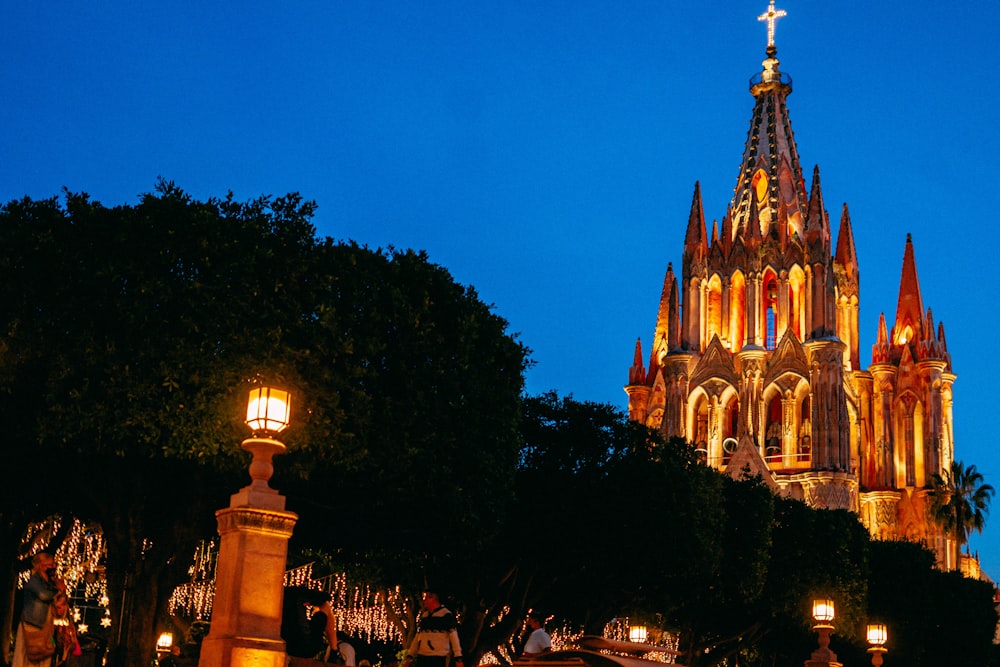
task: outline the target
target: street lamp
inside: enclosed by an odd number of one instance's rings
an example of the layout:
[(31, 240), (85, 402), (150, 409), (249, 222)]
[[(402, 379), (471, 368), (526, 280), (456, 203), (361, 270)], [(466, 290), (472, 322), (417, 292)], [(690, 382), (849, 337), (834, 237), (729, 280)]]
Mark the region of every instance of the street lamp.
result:
[[(272, 387), (260, 386), (252, 389), (248, 398), (246, 423), (254, 434), (240, 443), (243, 449), (252, 453), (253, 457), (249, 470), (252, 480), (251, 485), (243, 490), (248, 493), (248, 504), (273, 509), (284, 509), (284, 499), (279, 496), (277, 491), (269, 487), (268, 482), (273, 474), (273, 456), (282, 453), (286, 450), (285, 444), (271, 436), (275, 436), (288, 427), (290, 419), (290, 395), (288, 391)], [(280, 506), (273, 504), (280, 497)]]
[(199, 662), (200, 667), (284, 667), (287, 663), (286, 648), (280, 634), (284, 575), (287, 558), (287, 547), (297, 516), (285, 510), (285, 497), (267, 484), (273, 473), (272, 457), (286, 450), (285, 444), (275, 438), (289, 425), (290, 394), (287, 390), (257, 385), (250, 392), (247, 401), (246, 422), (253, 434), (241, 443), (241, 447), (253, 455), (249, 468), (251, 483), (231, 496), (230, 507), (216, 511), (220, 541), (212, 615), (209, 633), (203, 641)]
[(251, 390), (249, 395), (246, 422), (251, 429), (253, 433), (278, 433), (286, 429), (289, 424), (290, 402), (289, 392), (272, 387), (260, 386)]
[(629, 627), (629, 637), (630, 641), (638, 643), (644, 643), (647, 639), (647, 628), (643, 625), (637, 625)]
[(156, 647), (158, 651), (169, 651), (173, 643), (173, 637), (172, 633), (164, 632), (160, 634), (157, 640)]
[(841, 663), (837, 662), (837, 655), (829, 648), (831, 632), (835, 629), (832, 623), (835, 616), (834, 600), (827, 598), (813, 599), (812, 606), (812, 615), (817, 624), (812, 627), (818, 634), (818, 640), (819, 648), (812, 652), (810, 660), (805, 661), (805, 667), (841, 667)]
[(882, 665), (883, 657), (887, 650), (884, 646), (887, 640), (887, 629), (885, 624), (881, 623), (869, 623), (867, 627), (866, 637), (867, 641), (870, 646), (867, 651), (872, 654), (872, 665), (875, 667)]

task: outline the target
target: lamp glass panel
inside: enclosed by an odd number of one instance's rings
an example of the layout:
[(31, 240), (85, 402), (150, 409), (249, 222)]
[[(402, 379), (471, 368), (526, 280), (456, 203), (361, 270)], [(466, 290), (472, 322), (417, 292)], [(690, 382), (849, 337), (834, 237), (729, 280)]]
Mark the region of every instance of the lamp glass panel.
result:
[(887, 640), (887, 629), (885, 624), (876, 623), (867, 625), (867, 640), (870, 645), (875, 646), (881, 646), (885, 644)]
[(251, 390), (249, 396), (246, 422), (253, 432), (270, 432), (277, 433), (287, 428), (289, 421), (290, 398), (289, 392), (279, 389), (268, 387), (258, 387)]
[(170, 648), (173, 643), (173, 638), (172, 633), (167, 633), (165, 632), (160, 635), (157, 641), (157, 648), (165, 650)]
[(640, 626), (631, 626), (629, 632), (629, 637), (631, 642), (645, 642), (647, 637), (647, 628), (644, 626), (638, 625)]
[(825, 622), (833, 620), (835, 614), (834, 609), (834, 604), (833, 600), (827, 599), (817, 599), (813, 601), (813, 617), (816, 621)]

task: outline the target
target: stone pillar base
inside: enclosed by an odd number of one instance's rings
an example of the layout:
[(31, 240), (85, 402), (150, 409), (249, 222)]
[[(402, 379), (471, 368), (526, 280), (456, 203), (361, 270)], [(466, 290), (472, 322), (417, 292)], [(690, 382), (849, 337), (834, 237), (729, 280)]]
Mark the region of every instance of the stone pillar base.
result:
[(285, 651), (285, 644), (283, 640), (273, 641), (252, 638), (236, 637), (219, 637), (215, 638), (208, 636), (203, 641), (200, 653), (199, 665), (216, 665), (220, 667), (286, 667), (288, 660)]
[(216, 574), (216, 584), (210, 630), (203, 643), (199, 663), (200, 667), (286, 667), (285, 643), (280, 636), (287, 544), (297, 517), (294, 513), (248, 506), (232, 506), (215, 512), (221, 537)]

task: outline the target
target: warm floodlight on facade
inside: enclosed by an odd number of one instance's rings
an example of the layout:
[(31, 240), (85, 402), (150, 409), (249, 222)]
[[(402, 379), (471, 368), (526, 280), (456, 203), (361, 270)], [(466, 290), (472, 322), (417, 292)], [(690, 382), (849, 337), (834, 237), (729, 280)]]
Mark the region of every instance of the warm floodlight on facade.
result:
[(248, 400), (246, 423), (254, 433), (279, 433), (289, 425), (290, 402), (290, 395), (288, 391), (271, 387), (262, 386), (253, 388), (250, 392)]
[(640, 625), (631, 626), (629, 630), (629, 637), (630, 641), (638, 643), (644, 643), (647, 639), (647, 630), (646, 626)]

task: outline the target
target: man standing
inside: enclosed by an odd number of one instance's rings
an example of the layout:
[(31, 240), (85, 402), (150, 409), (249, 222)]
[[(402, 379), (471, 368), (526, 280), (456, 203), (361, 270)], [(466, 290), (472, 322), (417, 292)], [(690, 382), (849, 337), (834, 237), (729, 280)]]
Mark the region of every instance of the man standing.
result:
[(451, 667), (464, 667), (461, 648), (457, 632), (457, 622), (453, 613), (441, 604), (438, 594), (432, 591), (427, 591), (423, 594), (422, 609), (418, 622), (418, 631), (409, 648), (403, 667), (413, 667), (412, 662), (416, 661), (416, 667), (449, 667), (449, 657), (451, 661)]
[(526, 622), (530, 632), (524, 647), (522, 658), (532, 658), (551, 650), (551, 639), (544, 627), (544, 615), (537, 611), (533, 610), (528, 613)]
[(53, 625), (50, 611), (51, 603), (58, 592), (65, 592), (65, 583), (56, 577), (56, 565), (53, 556), (46, 552), (40, 552), (32, 558), (32, 573), (23, 589), (23, 608), (16, 636), (12, 667), (47, 667), (50, 663), (55, 650), (53, 639)]

